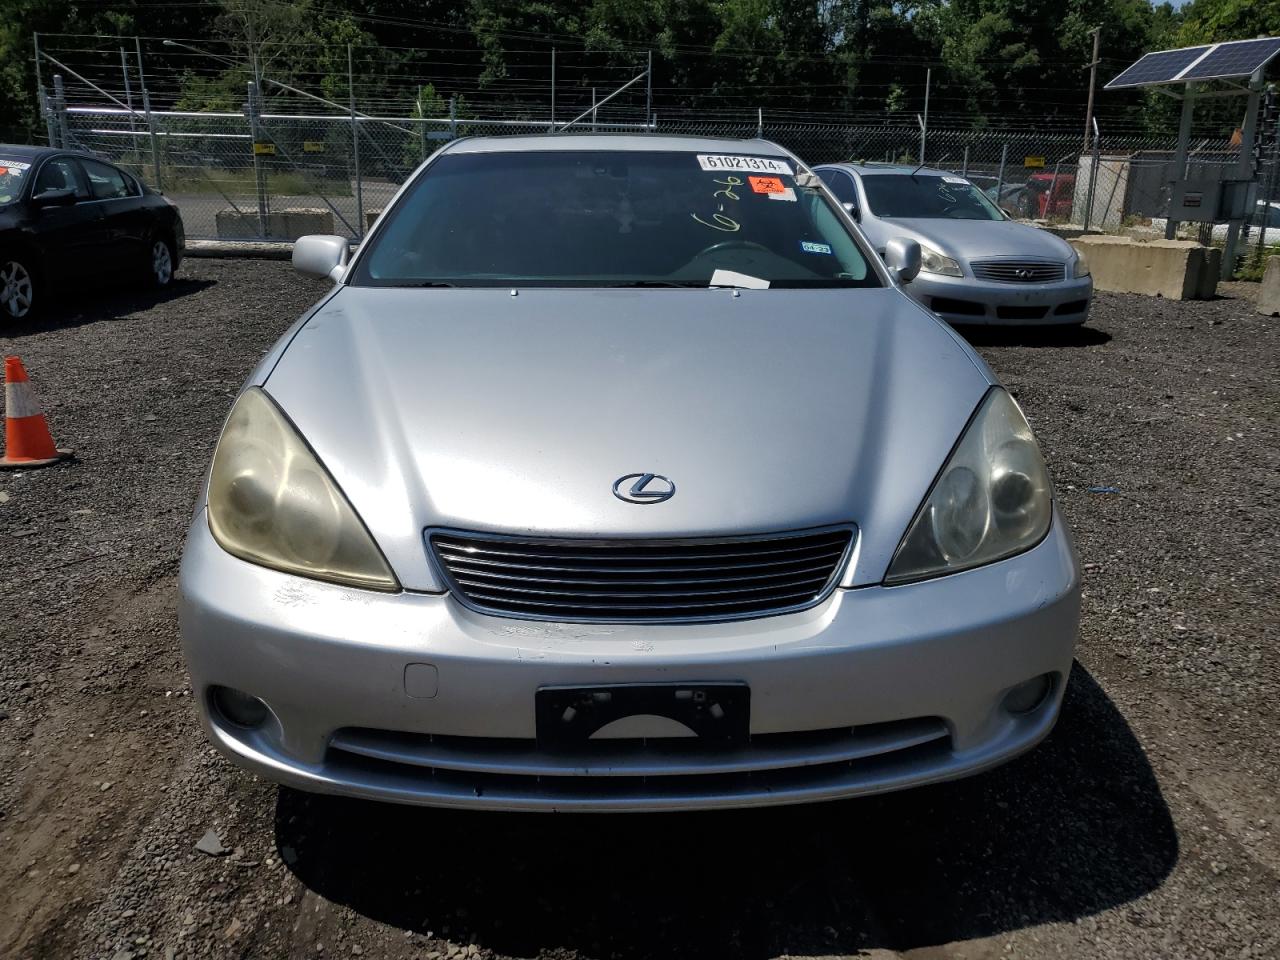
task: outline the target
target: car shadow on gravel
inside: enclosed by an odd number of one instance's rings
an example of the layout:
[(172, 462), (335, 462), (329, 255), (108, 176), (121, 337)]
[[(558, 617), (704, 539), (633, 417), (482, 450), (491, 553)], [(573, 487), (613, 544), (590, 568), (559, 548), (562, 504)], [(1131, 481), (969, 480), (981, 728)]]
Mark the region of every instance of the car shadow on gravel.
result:
[(176, 277), (168, 287), (161, 289), (141, 289), (119, 285), (92, 287), (65, 292), (50, 302), (44, 310), (33, 319), (7, 322), (0, 330), (0, 334), (7, 338), (14, 338), (47, 332), (54, 329), (69, 328), (97, 322), (119, 320), (148, 311), (160, 305), (192, 295), (212, 285), (214, 281)]
[(657, 815), (519, 815), (419, 809), (280, 791), (276, 813), (276, 845), (296, 876), (316, 893), (386, 924), (507, 954), (529, 956), (570, 951), (623, 958), (700, 955), (749, 958), (842, 954), (877, 947), (902, 950), (987, 936), (1046, 922), (1067, 922), (1134, 900), (1158, 887), (1177, 861), (1178, 839), (1152, 770), (1123, 717), (1089, 674), (1075, 666), (1060, 723), (1049, 739), (1030, 754), (987, 774), (959, 782), (853, 801), (769, 810)]
[(1099, 346), (1112, 341), (1111, 333), (1092, 327), (1075, 325), (1071, 326), (1031, 327), (970, 326), (956, 326), (955, 330), (973, 346), (1017, 346), (1054, 348)]

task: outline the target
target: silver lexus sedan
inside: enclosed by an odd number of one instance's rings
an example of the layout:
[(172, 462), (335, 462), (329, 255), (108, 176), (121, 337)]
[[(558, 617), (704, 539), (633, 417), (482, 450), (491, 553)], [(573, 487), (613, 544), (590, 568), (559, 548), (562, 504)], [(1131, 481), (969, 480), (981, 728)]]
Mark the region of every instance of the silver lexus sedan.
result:
[(920, 264), (915, 243), (891, 241), (883, 263), (819, 178), (793, 155), (765, 140), (562, 135), (458, 140), (433, 155), (407, 182), (352, 258), (342, 237), (305, 237), (294, 246), (295, 266), (335, 283), (258, 364), (230, 411), (190, 528), (181, 574), (181, 639), (208, 736), (225, 755), (253, 771), (305, 790), (430, 805), (516, 810), (640, 811), (794, 803), (870, 794), (977, 773), (1033, 747), (1055, 724), (1078, 632), (1079, 570), (1038, 446), (1018, 406), (964, 341), (902, 291)]
[(922, 245), (922, 271), (905, 288), (915, 299), (950, 322), (958, 324), (1077, 325), (1087, 322), (1092, 296), (1092, 280), (1087, 260), (1064, 240), (1044, 230), (1008, 219), (986, 194), (963, 178), (943, 171), (897, 165), (865, 164), (824, 165), (815, 169), (880, 253), (892, 238), (910, 238)]

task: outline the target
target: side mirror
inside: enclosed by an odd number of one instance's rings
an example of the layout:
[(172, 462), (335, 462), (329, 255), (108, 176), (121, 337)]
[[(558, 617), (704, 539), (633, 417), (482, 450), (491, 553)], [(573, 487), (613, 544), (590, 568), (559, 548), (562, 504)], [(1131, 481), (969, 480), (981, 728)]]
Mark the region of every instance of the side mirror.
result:
[(31, 198), (31, 204), (38, 209), (50, 207), (75, 205), (76, 201), (76, 196), (74, 188), (57, 188), (46, 190)]
[(908, 283), (918, 275), (921, 269), (922, 255), (920, 244), (916, 241), (905, 238), (893, 238), (886, 243), (884, 260), (891, 273), (902, 283)]
[(306, 276), (322, 279), (330, 279), (336, 282), (341, 279), (349, 258), (349, 242), (346, 238), (330, 235), (310, 235), (300, 237), (293, 243), (292, 262), (295, 270)]
[(842, 207), (847, 211), (856, 222), (860, 222), (860, 213), (856, 203), (849, 201), (842, 202)]

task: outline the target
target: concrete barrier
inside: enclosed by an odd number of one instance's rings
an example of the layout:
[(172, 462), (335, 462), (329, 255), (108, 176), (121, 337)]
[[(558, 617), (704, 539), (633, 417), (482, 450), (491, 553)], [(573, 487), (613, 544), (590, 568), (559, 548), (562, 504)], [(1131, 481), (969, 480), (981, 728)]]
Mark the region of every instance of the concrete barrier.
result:
[(1267, 260), (1265, 271), (1260, 287), (1257, 304), (1258, 312), (1269, 316), (1280, 314), (1280, 256), (1269, 256)]
[(1128, 237), (1104, 236), (1085, 236), (1068, 241), (1087, 256), (1096, 290), (1142, 294), (1176, 300), (1211, 299), (1215, 294), (1222, 253), (1194, 242), (1161, 240), (1138, 241)]
[[(270, 212), (266, 217), (267, 239), (291, 241), (308, 234), (334, 234), (334, 219), (331, 211), (324, 208), (287, 208)], [(263, 239), (257, 211), (225, 209), (217, 212), (215, 219), (218, 238), (228, 240)]]

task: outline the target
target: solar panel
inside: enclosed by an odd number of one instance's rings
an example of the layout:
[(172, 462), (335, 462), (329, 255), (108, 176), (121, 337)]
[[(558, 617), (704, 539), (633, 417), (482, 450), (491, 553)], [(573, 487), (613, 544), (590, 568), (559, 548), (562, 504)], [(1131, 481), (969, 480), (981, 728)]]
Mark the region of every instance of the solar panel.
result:
[(1280, 52), (1280, 38), (1261, 38), (1149, 53), (1105, 85), (1104, 89), (1114, 89), (1249, 76)]
[(1280, 38), (1265, 38), (1220, 44), (1203, 59), (1196, 63), (1181, 76), (1178, 80), (1200, 80), (1248, 76), (1280, 52)]
[(1132, 87), (1171, 82), (1175, 76), (1194, 62), (1203, 54), (1210, 49), (1210, 44), (1188, 48), (1162, 51), (1145, 54), (1142, 58), (1106, 84), (1105, 89)]

